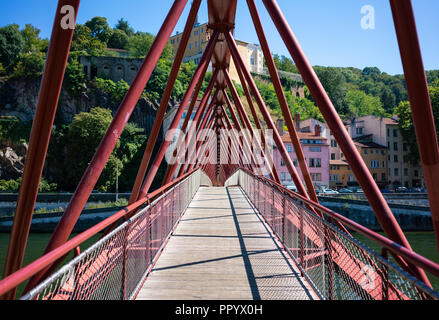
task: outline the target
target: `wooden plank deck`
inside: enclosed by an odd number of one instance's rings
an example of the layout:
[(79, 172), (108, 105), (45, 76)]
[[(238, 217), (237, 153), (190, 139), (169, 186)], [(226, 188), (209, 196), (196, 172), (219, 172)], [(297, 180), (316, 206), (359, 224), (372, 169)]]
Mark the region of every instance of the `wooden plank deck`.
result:
[(201, 187), (179, 224), (138, 295), (137, 300), (295, 300), (307, 300), (316, 298), (306, 281), (302, 278), (294, 262), (289, 258), (280, 245), (247, 200), (240, 188), (207, 188)]

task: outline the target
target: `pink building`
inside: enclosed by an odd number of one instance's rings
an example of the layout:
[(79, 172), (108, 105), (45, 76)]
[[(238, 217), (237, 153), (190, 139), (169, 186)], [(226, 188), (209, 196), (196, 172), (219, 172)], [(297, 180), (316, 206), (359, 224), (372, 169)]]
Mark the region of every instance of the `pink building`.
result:
[[(320, 126), (316, 125), (313, 132), (298, 132), (298, 134), (311, 176), (311, 178), (315, 186), (321, 188), (329, 188), (329, 146), (327, 138), (323, 137), (321, 133), (322, 131)], [(273, 159), (277, 170), (283, 185), (295, 185), (282, 158), (278, 149), (275, 147), (273, 151)], [(304, 181), (300, 168), (298, 164), (297, 157), (289, 134), (281, 131), (282, 139), (301, 179)]]

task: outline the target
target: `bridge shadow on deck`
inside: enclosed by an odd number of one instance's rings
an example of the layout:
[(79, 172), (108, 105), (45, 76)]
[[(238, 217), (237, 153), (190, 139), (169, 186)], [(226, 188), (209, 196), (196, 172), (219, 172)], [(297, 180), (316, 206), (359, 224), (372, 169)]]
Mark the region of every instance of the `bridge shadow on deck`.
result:
[[(256, 300), (277, 299), (293, 299), (308, 300), (314, 298), (308, 286), (300, 276), (298, 270), (279, 245), (273, 235), (256, 212), (240, 188), (201, 188), (188, 209), (139, 294), (138, 299), (187, 299), (198, 300), (207, 299), (211, 300), (234, 299)], [(207, 203), (208, 205), (198, 206), (199, 202)], [(206, 198), (211, 200), (206, 202)]]

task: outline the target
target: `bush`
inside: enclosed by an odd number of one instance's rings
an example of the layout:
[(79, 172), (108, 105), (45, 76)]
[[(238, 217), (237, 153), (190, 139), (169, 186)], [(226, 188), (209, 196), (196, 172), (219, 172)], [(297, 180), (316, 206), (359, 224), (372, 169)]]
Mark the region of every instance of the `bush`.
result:
[(44, 69), (45, 59), (45, 53), (33, 52), (31, 53), (21, 54), (18, 64), (14, 68), (13, 77), (17, 77), (21, 78), (22, 77), (27, 78), (34, 77), (38, 77), (42, 75)]

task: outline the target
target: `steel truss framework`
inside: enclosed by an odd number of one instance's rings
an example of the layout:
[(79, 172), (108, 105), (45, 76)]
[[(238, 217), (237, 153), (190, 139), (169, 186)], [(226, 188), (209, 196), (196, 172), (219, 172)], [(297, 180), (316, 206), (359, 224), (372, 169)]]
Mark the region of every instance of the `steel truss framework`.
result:
[[(335, 214), (328, 215), (329, 210), (319, 205), (301, 145), (297, 134), (254, 0), (246, 0), (252, 19), (288, 130), (292, 140), (304, 182), (300, 178), (251, 75), (238, 51), (233, 35), (237, 0), (208, 0), (210, 39), (171, 125), (170, 132), (177, 130), (184, 119), (174, 156), (175, 161), (169, 165), (160, 189), (150, 193), (150, 188), (159, 168), (171, 146), (172, 136), (161, 143), (158, 152), (151, 163), (152, 154), (200, 5), (202, 0), (193, 0), (181, 40), (133, 188), (128, 208), (70, 241), (69, 237), (127, 122), (175, 26), (187, 4), (187, 0), (175, 0), (150, 50), (81, 180), (42, 257), (27, 267), (22, 268), (23, 260), (33, 212), (74, 30), (60, 28), (65, 6), (71, 6), (77, 14), (80, 0), (59, 0), (36, 112), (5, 265), (4, 280), (0, 282), (0, 294), (5, 299), (15, 299), (17, 285), (28, 279), (26, 293), (54, 272), (64, 257), (73, 250), (78, 254), (80, 244), (98, 232), (111, 233), (121, 220), (128, 220), (136, 214), (142, 206), (168, 192), (193, 173), (200, 169), (207, 174), (213, 185), (221, 186), (239, 169), (287, 195), (300, 198), (304, 208), (323, 219), (328, 219), (348, 235), (347, 228), (355, 228), (387, 249), (401, 268), (431, 288), (424, 269), (439, 277), (439, 266), (413, 252), (406, 238), (361, 157), (328, 96), (311, 66), (275, 0), (262, 0), (320, 110), (353, 171), (387, 237), (382, 237)], [(410, 0), (390, 0), (396, 32), (398, 39), (428, 193), (436, 238), (439, 244), (439, 151), (433, 116), (412, 7)], [(272, 130), (274, 142), (298, 190), (297, 194), (282, 188), (271, 154), (267, 150), (267, 136), (257, 134), (264, 129)], [(234, 62), (250, 109), (251, 120), (244, 107), (228, 72), (231, 58)], [(211, 79), (194, 115), (197, 100), (210, 62), (213, 70)], [(258, 115), (258, 111), (262, 116), (265, 129)], [(185, 119), (181, 118), (188, 107)], [(270, 179), (262, 178), (267, 173)], [(264, 173), (262, 163), (268, 171)]]

